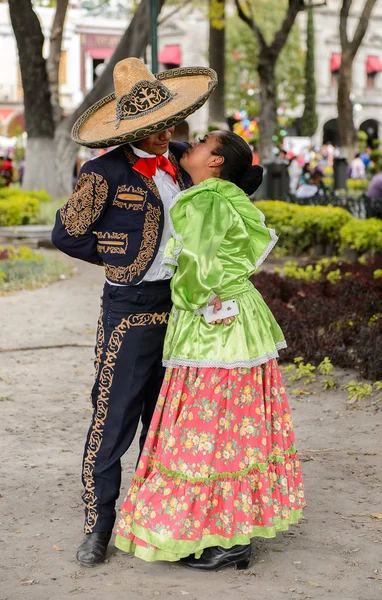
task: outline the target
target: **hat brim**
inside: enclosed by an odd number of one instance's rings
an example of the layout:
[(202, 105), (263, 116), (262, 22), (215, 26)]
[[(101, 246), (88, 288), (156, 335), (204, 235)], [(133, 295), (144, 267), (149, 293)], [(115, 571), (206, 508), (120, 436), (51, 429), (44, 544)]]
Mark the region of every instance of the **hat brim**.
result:
[(143, 139), (153, 134), (158, 133), (183, 121), (204, 104), (218, 83), (217, 76), (214, 70), (203, 67), (183, 67), (162, 72), (156, 75), (157, 79), (164, 83), (174, 97), (168, 102), (156, 110), (128, 120), (121, 120), (116, 128), (116, 97), (113, 93), (101, 99), (84, 112), (74, 125), (72, 131), (72, 139), (81, 145), (93, 148), (101, 148), (115, 146)]

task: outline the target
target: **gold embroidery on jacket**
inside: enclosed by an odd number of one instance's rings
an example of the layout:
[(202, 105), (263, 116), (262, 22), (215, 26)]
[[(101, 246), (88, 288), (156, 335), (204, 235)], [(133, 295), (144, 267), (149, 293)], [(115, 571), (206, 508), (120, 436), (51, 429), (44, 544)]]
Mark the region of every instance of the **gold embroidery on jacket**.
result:
[(128, 245), (128, 234), (121, 232), (94, 232), (97, 236), (98, 240), (97, 247), (97, 252), (99, 253), (122, 254), (126, 254), (126, 250)]
[(148, 192), (139, 187), (135, 188), (132, 186), (123, 185), (118, 187), (115, 197), (112, 204), (122, 208), (128, 209), (138, 210), (142, 211), (145, 205), (147, 197)]
[(106, 277), (111, 281), (118, 283), (130, 283), (133, 279), (141, 274), (146, 268), (148, 264), (153, 258), (158, 238), (161, 211), (160, 207), (155, 207), (148, 202), (142, 236), (142, 240), (139, 251), (134, 261), (130, 265), (124, 266), (119, 266), (105, 265), (105, 269)]
[[(167, 324), (169, 312), (161, 313), (144, 313), (132, 315), (122, 321), (112, 332), (107, 347), (99, 378), (97, 403), (93, 413), (93, 420), (83, 467), (83, 478), (85, 487), (83, 497), (87, 510), (85, 525), (85, 533), (91, 533), (96, 525), (98, 518), (97, 504), (98, 498), (95, 492), (95, 483), (94, 474), (95, 462), (103, 440), (105, 422), (108, 412), (108, 406), (116, 362), (126, 331), (133, 326), (143, 326), (151, 324)], [(99, 325), (99, 333), (97, 341), (97, 355), (99, 359), (96, 369), (96, 380), (101, 362), (100, 358), (104, 341), (104, 334), (102, 324), (102, 310)]]
[(79, 179), (73, 193), (70, 197), (67, 202), (60, 210), (60, 215), (62, 223), (68, 234), (77, 237), (86, 233), (91, 225), (97, 220), (107, 199), (108, 191), (108, 185), (103, 176), (96, 173), (87, 174), (83, 173)]

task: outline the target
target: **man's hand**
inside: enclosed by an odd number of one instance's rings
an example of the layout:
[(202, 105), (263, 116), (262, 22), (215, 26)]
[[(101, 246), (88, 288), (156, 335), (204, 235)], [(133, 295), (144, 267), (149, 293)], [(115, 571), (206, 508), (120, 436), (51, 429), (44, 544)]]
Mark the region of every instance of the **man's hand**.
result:
[[(222, 303), (221, 299), (217, 296), (211, 300), (208, 304), (210, 306), (214, 306), (213, 313), (217, 313), (222, 307)], [(223, 322), (224, 322), (227, 326), (230, 322), (235, 320), (235, 319), (234, 315), (233, 317), (228, 317), (222, 320), (223, 319), (218, 319), (215, 321), (211, 321), (211, 324), (219, 324)]]

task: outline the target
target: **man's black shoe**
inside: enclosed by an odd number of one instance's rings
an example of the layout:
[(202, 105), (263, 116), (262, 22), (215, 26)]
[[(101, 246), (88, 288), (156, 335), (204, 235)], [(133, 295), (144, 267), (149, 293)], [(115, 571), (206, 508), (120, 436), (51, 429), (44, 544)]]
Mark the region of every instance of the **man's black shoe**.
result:
[(78, 562), (83, 566), (88, 567), (92, 567), (103, 563), (106, 556), (107, 547), (111, 537), (112, 531), (106, 532), (96, 532), (85, 534), (82, 544), (79, 546), (76, 557)]
[(181, 559), (180, 562), (185, 567), (203, 570), (218, 570), (224, 567), (231, 566), (238, 570), (244, 570), (248, 568), (251, 556), (251, 545), (236, 545), (229, 549), (225, 549), (218, 546), (205, 549), (201, 557), (197, 559), (192, 555), (186, 558)]

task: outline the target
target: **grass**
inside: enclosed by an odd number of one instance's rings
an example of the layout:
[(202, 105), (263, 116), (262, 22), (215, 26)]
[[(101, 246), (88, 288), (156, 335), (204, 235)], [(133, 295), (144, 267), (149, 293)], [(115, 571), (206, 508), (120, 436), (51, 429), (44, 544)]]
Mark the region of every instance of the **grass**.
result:
[(71, 268), (61, 262), (58, 258), (46, 257), (40, 255), (38, 259), (25, 261), (21, 260), (4, 260), (0, 261), (0, 295), (4, 295), (10, 292), (27, 289), (34, 289), (38, 287), (43, 287), (61, 279), (65, 279), (71, 276), (73, 272)]

